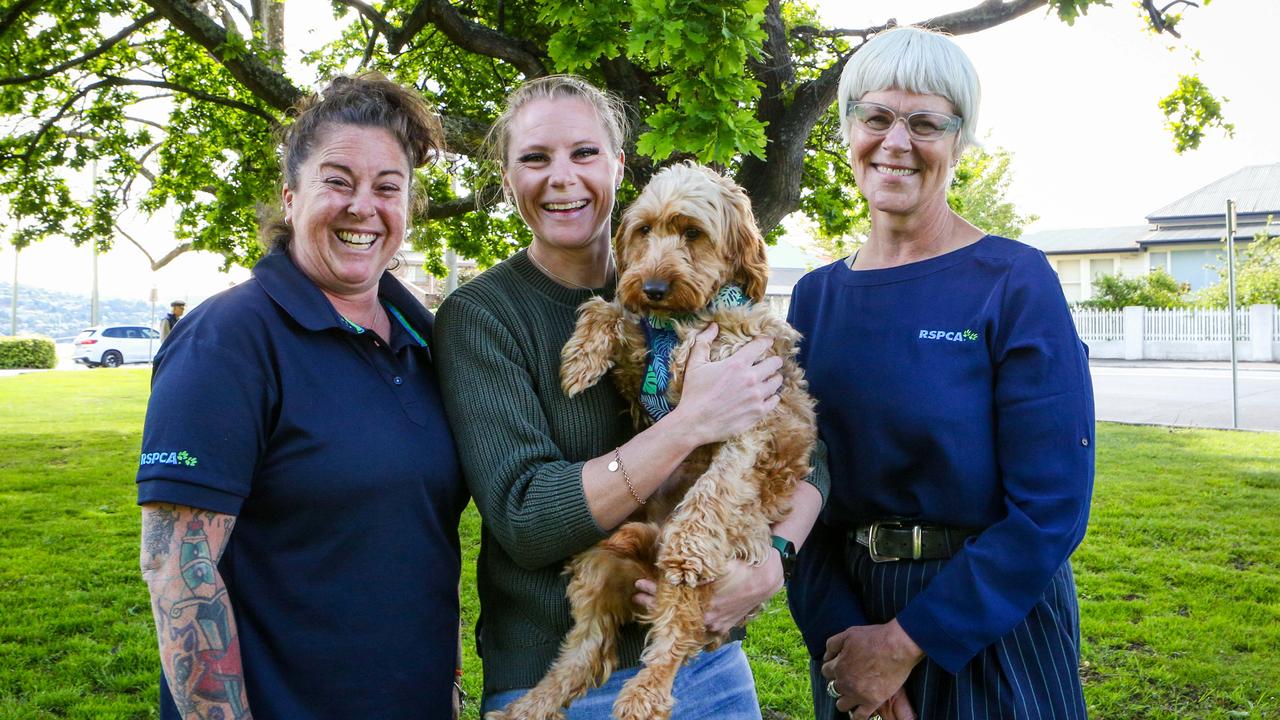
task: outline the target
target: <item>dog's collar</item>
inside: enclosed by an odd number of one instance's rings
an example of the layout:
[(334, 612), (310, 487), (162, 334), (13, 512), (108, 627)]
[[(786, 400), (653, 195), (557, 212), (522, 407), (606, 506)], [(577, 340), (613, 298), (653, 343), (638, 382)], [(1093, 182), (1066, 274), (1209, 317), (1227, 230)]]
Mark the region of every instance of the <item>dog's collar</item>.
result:
[[(640, 392), (640, 403), (655, 423), (674, 409), (666, 397), (670, 377), (670, 358), (679, 340), (675, 331), (676, 322), (687, 322), (695, 317), (695, 313), (663, 314), (654, 313), (641, 318), (641, 323), (646, 338), (647, 354), (646, 369)], [(740, 284), (728, 284), (721, 288), (707, 306), (708, 310), (749, 305), (750, 301)]]
[[(751, 303), (750, 299), (746, 294), (742, 286), (735, 283), (730, 283), (721, 287), (717, 293), (704, 309), (713, 310), (729, 307), (745, 306)], [(642, 319), (647, 325), (657, 329), (674, 330), (676, 322), (687, 322), (695, 318), (695, 313), (650, 313)]]

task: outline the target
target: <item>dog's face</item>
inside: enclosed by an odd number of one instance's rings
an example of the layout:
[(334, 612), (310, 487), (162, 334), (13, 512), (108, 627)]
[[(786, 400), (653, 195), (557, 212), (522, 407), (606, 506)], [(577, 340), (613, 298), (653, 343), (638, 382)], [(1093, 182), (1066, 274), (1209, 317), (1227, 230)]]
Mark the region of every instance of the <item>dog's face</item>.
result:
[(707, 306), (721, 287), (733, 281), (743, 286), (745, 293), (756, 303), (763, 299), (769, 273), (763, 240), (757, 229), (748, 196), (739, 186), (708, 168), (687, 164), (670, 166), (655, 175), (636, 201), (624, 212), (615, 240), (619, 273), (618, 298), (627, 309), (638, 313), (689, 313)]

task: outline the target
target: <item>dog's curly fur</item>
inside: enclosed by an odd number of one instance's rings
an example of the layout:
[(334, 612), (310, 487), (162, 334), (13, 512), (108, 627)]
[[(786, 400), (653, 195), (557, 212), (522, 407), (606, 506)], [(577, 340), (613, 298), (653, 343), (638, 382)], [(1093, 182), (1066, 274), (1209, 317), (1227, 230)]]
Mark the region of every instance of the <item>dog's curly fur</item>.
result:
[[(582, 305), (575, 332), (563, 349), (561, 374), (564, 391), (571, 397), (596, 384), (608, 371), (631, 405), (638, 428), (650, 422), (638, 401), (647, 356), (639, 317), (650, 312), (690, 317), (676, 325), (679, 343), (672, 356), (668, 399), (674, 407), (680, 398), (685, 364), (697, 333), (714, 320), (720, 327), (710, 353), (713, 361), (728, 356), (756, 336), (773, 337), (772, 352), (784, 358), (781, 401), (770, 414), (741, 436), (699, 449), (685, 463), (684, 481), (672, 492), (654, 496), (607, 539), (573, 559), (565, 570), (571, 577), (568, 590), (574, 624), (546, 676), (530, 692), (501, 711), (488, 713), (486, 720), (537, 720), (563, 717), (562, 708), (608, 678), (616, 662), (615, 635), (619, 626), (636, 618), (651, 624), (640, 672), (623, 686), (613, 710), (621, 720), (662, 720), (671, 714), (673, 681), (681, 664), (705, 648), (721, 645), (727, 636), (708, 633), (703, 620), (714, 580), (723, 576), (732, 558), (762, 563), (770, 551), (770, 525), (786, 515), (792, 491), (806, 477), (816, 436), (814, 405), (795, 359), (797, 333), (762, 304), (767, 281), (765, 249), (744, 190), (710, 169), (684, 163), (660, 171), (625, 213), (614, 240), (620, 274), (615, 302), (595, 298)], [(727, 283), (740, 283), (753, 305), (707, 310), (719, 289)], [(653, 612), (641, 613), (630, 601), (638, 578), (654, 579), (658, 588)], [(657, 301), (644, 293), (645, 282), (665, 281), (670, 289)]]

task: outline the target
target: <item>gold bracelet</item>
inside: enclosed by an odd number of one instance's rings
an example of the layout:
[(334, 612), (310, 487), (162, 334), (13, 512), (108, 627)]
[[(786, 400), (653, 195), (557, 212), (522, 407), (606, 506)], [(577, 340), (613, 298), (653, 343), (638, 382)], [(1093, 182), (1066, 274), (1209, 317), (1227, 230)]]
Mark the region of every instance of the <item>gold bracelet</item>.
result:
[(620, 454), (620, 447), (614, 449), (615, 459), (609, 463), (607, 467), (610, 472), (616, 472), (621, 469), (624, 482), (628, 490), (637, 503), (644, 506), (648, 500), (642, 499), (636, 491), (622, 462)]

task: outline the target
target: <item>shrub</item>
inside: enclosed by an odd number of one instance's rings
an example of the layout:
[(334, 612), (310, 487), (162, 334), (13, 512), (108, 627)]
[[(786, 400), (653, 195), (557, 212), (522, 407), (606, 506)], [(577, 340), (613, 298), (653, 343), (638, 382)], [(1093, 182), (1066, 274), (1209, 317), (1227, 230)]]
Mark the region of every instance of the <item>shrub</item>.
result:
[(43, 369), (55, 368), (57, 361), (54, 342), (50, 338), (36, 337), (19, 337), (17, 338), (0, 338), (0, 369), (36, 368)]
[[(1236, 299), (1238, 308), (1259, 304), (1280, 304), (1280, 236), (1268, 236), (1273, 230), (1269, 222), (1267, 229), (1256, 234), (1253, 241), (1245, 247), (1242, 253), (1238, 251), (1236, 269)], [(1196, 297), (1199, 302), (1208, 306), (1224, 308), (1228, 306), (1228, 265), (1224, 257), (1219, 269), (1220, 279), (1218, 283), (1202, 289)]]
[(1146, 275), (1132, 278), (1126, 277), (1121, 274), (1099, 276), (1094, 282), (1094, 297), (1079, 304), (1084, 307), (1109, 310), (1120, 309), (1127, 306), (1140, 306), (1156, 308), (1167, 308), (1184, 307), (1188, 304), (1184, 298), (1188, 290), (1187, 286), (1178, 282), (1164, 269), (1156, 269)]

